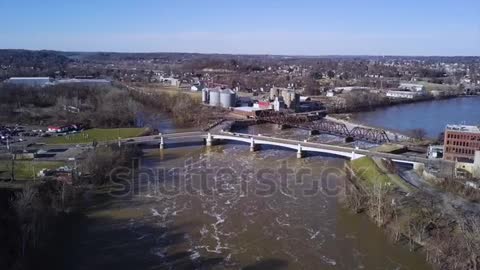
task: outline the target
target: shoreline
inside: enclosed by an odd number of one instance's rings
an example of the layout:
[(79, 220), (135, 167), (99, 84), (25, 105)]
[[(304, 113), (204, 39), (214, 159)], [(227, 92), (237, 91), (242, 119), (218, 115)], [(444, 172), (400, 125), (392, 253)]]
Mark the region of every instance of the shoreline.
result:
[[(467, 214), (467, 210), (453, 207), (447, 199), (436, 197), (437, 193), (430, 193), (420, 189), (413, 190), (405, 194), (401, 187), (388, 184), (395, 182), (381, 183), (375, 183), (374, 179), (366, 178), (366, 170), (376, 170), (382, 174), (394, 174), (401, 177), (394, 169), (384, 168), (378, 165), (372, 168), (359, 167), (351, 162), (347, 162), (344, 167), (346, 175), (343, 200), (341, 202), (345, 208), (355, 213), (364, 215), (389, 236), (393, 242), (407, 247), (413, 252), (419, 252), (425, 256), (427, 262), (435, 269), (470, 269), (469, 266), (478, 264), (480, 257), (476, 254), (477, 236), (473, 236), (461, 228), (470, 226), (474, 231), (478, 229), (475, 217)], [(455, 224), (450, 220), (462, 216)]]

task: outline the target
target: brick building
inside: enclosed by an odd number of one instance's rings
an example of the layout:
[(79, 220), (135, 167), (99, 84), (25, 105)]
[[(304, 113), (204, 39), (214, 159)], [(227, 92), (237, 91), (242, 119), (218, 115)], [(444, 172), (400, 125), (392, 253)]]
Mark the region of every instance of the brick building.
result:
[(477, 126), (455, 125), (447, 125), (445, 130), (444, 145), (444, 160), (474, 163), (475, 151), (480, 150), (480, 128)]

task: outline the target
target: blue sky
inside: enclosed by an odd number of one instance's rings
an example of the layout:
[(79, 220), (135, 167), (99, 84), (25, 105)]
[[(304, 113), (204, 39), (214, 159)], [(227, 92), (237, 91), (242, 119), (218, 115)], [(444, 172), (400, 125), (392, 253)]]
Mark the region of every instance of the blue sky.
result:
[(77, 51), (166, 52), (185, 52), (314, 55), (349, 54), (390, 55), (480, 55), (480, 0), (470, 0), (296, 0), (292, 1), (278, 0), (171, 0), (167, 1), (157, 0), (75, 0), (0, 0), (0, 48), (47, 49)]

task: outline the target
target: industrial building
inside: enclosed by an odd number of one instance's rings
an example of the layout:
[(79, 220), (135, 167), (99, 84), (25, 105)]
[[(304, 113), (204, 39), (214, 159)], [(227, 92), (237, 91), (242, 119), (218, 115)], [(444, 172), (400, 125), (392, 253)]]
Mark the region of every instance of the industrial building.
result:
[(257, 107), (237, 107), (233, 109), (233, 113), (249, 118), (253, 118), (257, 117), (259, 113), (266, 110), (271, 110), (269, 109)]
[(363, 91), (368, 92), (372, 90), (372, 88), (368, 87), (352, 86), (349, 86), (345, 87), (336, 87), (332, 90), (336, 93), (356, 92), (360, 92)]
[(179, 79), (174, 78), (170, 77), (166, 77), (160, 76), (158, 79), (162, 84), (175, 87), (180, 87), (180, 83), (181, 83)]
[(220, 106), (225, 108), (229, 108), (237, 106), (236, 105), (236, 92), (230, 89), (224, 89), (220, 91)]
[(480, 150), (480, 129), (478, 126), (458, 125), (447, 125), (445, 130), (444, 141), (444, 159), (451, 161), (465, 162), (470, 163), (474, 163), (475, 152)]
[(421, 97), (423, 94), (415, 92), (407, 91), (393, 90), (389, 90), (388, 92), (387, 90), (386, 96), (391, 98), (408, 99), (413, 99), (419, 97)]
[(53, 84), (53, 79), (49, 77), (13, 77), (5, 81), (5, 83), (12, 84), (17, 86), (32, 87), (44, 87)]
[(111, 81), (103, 79), (61, 79), (54, 82), (57, 84), (65, 84), (89, 86), (107, 86), (111, 85)]
[(279, 102), (283, 102), (285, 104), (285, 108), (288, 109), (292, 110), (296, 112), (298, 108), (300, 101), (300, 96), (295, 89), (289, 88), (272, 87), (270, 90), (270, 101), (274, 101), (278, 98)]
[(405, 91), (418, 92), (425, 92), (426, 90), (425, 86), (424, 86), (420, 84), (405, 83), (401, 83), (399, 87), (398, 88)]
[(228, 108), (235, 107), (236, 105), (236, 92), (230, 89), (212, 88), (214, 89), (204, 88), (202, 91), (202, 102), (211, 106), (215, 106), (219, 107)]
[(418, 84), (402, 83), (397, 89), (393, 89), (389, 90), (386, 92), (386, 96), (392, 98), (411, 99), (420, 98), (426, 95), (427, 93), (426, 88), (422, 85)]

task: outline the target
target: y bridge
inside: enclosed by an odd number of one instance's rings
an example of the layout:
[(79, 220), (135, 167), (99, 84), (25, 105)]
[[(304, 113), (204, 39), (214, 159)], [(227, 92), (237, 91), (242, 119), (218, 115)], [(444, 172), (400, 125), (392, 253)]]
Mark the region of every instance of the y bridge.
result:
[(374, 156), (389, 159), (395, 162), (409, 164), (416, 166), (432, 162), (425, 158), (418, 157), (384, 153), (355, 148), (303, 141), (265, 136), (227, 132), (210, 133), (201, 131), (197, 132), (174, 133), (168, 134), (161, 134), (154, 136), (148, 136), (132, 138), (123, 140), (122, 143), (133, 144), (154, 144), (158, 145), (160, 149), (166, 148), (170, 143), (191, 141), (196, 140), (200, 140), (205, 142), (207, 146), (211, 146), (220, 141), (232, 141), (241, 142), (247, 144), (252, 152), (259, 150), (261, 145), (277, 146), (282, 148), (295, 150), (297, 154), (297, 158), (301, 158), (308, 152), (332, 155), (348, 159), (353, 160), (366, 156)]
[(263, 111), (258, 115), (257, 119), (263, 121), (272, 123), (287, 127), (292, 127), (309, 130), (312, 135), (316, 135), (323, 133), (340, 136), (357, 140), (379, 143), (391, 142), (386, 132), (381, 129), (377, 129), (360, 127), (356, 127), (350, 130), (345, 124), (324, 120), (319, 120), (319, 116), (297, 115), (267, 111)]

